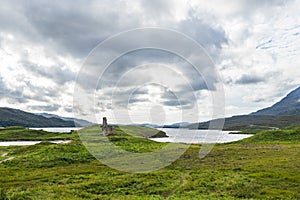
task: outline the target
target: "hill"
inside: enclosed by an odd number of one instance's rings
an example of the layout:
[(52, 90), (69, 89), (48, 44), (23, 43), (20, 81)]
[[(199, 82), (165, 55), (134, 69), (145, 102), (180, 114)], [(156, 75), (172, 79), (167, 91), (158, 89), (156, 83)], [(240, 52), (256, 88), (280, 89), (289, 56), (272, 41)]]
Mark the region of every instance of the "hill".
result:
[(34, 114), (38, 115), (48, 118), (56, 118), (61, 119), (65, 121), (71, 121), (76, 123), (76, 126), (84, 127), (93, 125), (94, 124), (90, 122), (85, 120), (73, 118), (66, 117), (62, 117), (57, 115), (46, 113), (36, 113)]
[[(242, 115), (225, 118), (224, 130), (235, 130), (258, 129), (271, 129), (282, 128), (290, 126), (295, 126), (300, 124), (300, 87), (290, 93), (284, 98), (280, 101), (272, 106), (247, 115)], [(221, 120), (219, 119), (203, 122), (190, 124), (186, 126), (186, 128), (195, 129), (208, 129), (211, 121)]]
[[(287, 130), (283, 132), (271, 131), (265, 131), (254, 136), (239, 142), (215, 145), (212, 151), (204, 158), (199, 158), (199, 150), (203, 147), (199, 144), (193, 144), (183, 155), (170, 165), (162, 169), (145, 173), (126, 173), (109, 167), (98, 160), (87, 150), (77, 134), (81, 131), (83, 135), (87, 134), (94, 134), (100, 139), (98, 131), (92, 126), (70, 134), (59, 134), (59, 137), (68, 139), (73, 136), (73, 141), (66, 144), (53, 144), (45, 141), (39, 144), (28, 146), (0, 147), (0, 199), (100, 199), (200, 199), (224, 199), (228, 200), (239, 199), (284, 199), (295, 200), (300, 198), (300, 162), (298, 158), (300, 153), (300, 145), (296, 130)], [(118, 148), (142, 155), (166, 148), (167, 143), (160, 143), (140, 137), (133, 137), (116, 126), (116, 135), (108, 136), (109, 140)], [(35, 133), (44, 140), (51, 140), (57, 133)], [(166, 157), (162, 154), (153, 159), (154, 162), (160, 162)], [(20, 135), (25, 141), (30, 135), (24, 132)], [(105, 145), (99, 146), (99, 152), (107, 150)], [(132, 163), (128, 162), (124, 166), (135, 167)], [(14, 132), (16, 136), (20, 137), (15, 130), (8, 130)]]
[[(257, 129), (261, 130), (266, 129), (273, 129), (282, 128), (290, 126), (295, 126), (300, 124), (300, 116), (265, 116), (243, 115), (238, 115), (240, 116), (236, 116), (230, 117), (225, 119), (224, 128), (222, 129), (227, 130), (240, 130)], [(208, 129), (209, 127), (210, 122), (221, 120), (219, 119), (215, 119), (217, 120), (213, 120), (204, 122), (190, 124), (190, 125), (186, 126), (186, 128), (195, 129)]]
[(300, 126), (297, 126), (289, 129), (277, 130), (267, 130), (261, 131), (257, 133), (254, 136), (235, 142), (234, 143), (244, 144), (255, 143), (265, 144), (268, 143), (277, 143), (275, 144), (282, 143), (299, 143), (300, 141)]
[(15, 126), (14, 126), (9, 127), (0, 129), (0, 141), (38, 141), (43, 140), (41, 141), (54, 140), (79, 140), (78, 136), (75, 130), (68, 133), (57, 133), (49, 132), (41, 130), (34, 130), (27, 128)]
[(252, 115), (277, 115), (275, 116), (282, 115), (287, 115), (300, 116), (300, 87), (298, 87), (298, 88), (290, 93), (284, 98), (280, 101), (272, 106), (258, 111), (253, 113), (250, 114)]
[(65, 120), (53, 117), (49, 118), (31, 113), (22, 111), (22, 110), (15, 109), (4, 107), (0, 107), (0, 126), (4, 127), (11, 126), (35, 127), (73, 127), (75, 126), (73, 121), (65, 121)]

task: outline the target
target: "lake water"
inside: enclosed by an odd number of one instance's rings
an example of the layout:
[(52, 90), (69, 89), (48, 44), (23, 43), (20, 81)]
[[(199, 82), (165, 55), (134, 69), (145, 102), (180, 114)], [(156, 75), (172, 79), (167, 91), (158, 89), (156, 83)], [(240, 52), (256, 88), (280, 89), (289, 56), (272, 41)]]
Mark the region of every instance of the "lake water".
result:
[[(41, 141), (6, 141), (4, 142), (0, 142), (0, 146), (24, 146), (33, 145), (43, 142)], [(73, 140), (52, 140), (54, 141), (49, 141), (50, 143), (61, 144), (65, 144), (70, 142)]]
[(228, 131), (206, 130), (198, 130), (182, 129), (162, 128), (158, 130), (160, 130), (164, 131), (170, 137), (166, 138), (152, 138), (150, 139), (156, 141), (161, 142), (192, 143), (224, 143), (236, 141), (252, 136), (253, 135), (247, 134), (229, 134), (229, 133), (234, 131)]
[[(79, 127), (47, 127), (43, 128), (31, 128), (29, 129), (36, 130), (43, 130), (49, 132), (64, 133), (68, 133), (72, 130), (78, 130), (82, 129), (82, 127), (78, 128)], [(24, 146), (33, 145), (43, 142), (41, 141), (3, 141), (5, 142), (0, 142), (0, 146)], [(49, 142), (57, 144), (63, 144), (71, 142), (71, 140), (52, 140), (54, 141), (49, 141)]]
[[(249, 134), (228, 134), (234, 131), (227, 131), (205, 130), (201, 130), (179, 129), (166, 128), (162, 128), (158, 130), (164, 131), (170, 137), (166, 138), (151, 138), (151, 140), (162, 142), (186, 143), (223, 143), (241, 140), (248, 137), (253, 136)], [(6, 141), (4, 142), (0, 142), (0, 146), (19, 146), (34, 145), (39, 143), (42, 141)], [(55, 128), (29, 128), (36, 130), (42, 130), (50, 132), (69, 132), (72, 130), (79, 130), (82, 128), (72, 127), (59, 127)], [(72, 142), (69, 140), (55, 140), (48, 142), (55, 143), (65, 143)]]
[(55, 132), (59, 133), (57, 132), (63, 133), (65, 132), (66, 133), (70, 132), (72, 130), (79, 130), (83, 128), (84, 127), (48, 127), (48, 128), (46, 127), (44, 128), (31, 128), (29, 129), (36, 130), (43, 130), (49, 132)]

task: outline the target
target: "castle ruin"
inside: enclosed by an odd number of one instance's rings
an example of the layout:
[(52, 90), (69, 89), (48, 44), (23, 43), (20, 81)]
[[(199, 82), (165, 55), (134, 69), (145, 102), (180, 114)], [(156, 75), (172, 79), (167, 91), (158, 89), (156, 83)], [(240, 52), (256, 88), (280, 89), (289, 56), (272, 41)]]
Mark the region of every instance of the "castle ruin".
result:
[(115, 134), (115, 127), (113, 126), (109, 126), (107, 122), (107, 118), (105, 117), (103, 117), (102, 130), (104, 135), (110, 135)]

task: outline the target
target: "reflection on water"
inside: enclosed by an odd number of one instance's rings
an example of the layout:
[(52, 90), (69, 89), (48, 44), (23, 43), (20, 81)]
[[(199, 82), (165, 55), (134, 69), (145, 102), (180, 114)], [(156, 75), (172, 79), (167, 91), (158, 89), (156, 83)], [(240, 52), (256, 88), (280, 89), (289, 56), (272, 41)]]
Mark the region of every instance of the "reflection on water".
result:
[(180, 129), (162, 128), (158, 130), (160, 130), (164, 131), (170, 137), (166, 138), (151, 138), (151, 140), (162, 142), (184, 143), (223, 143), (237, 141), (251, 136), (253, 135), (247, 134), (229, 134), (229, 133), (234, 131), (229, 131), (207, 130), (200, 130)]

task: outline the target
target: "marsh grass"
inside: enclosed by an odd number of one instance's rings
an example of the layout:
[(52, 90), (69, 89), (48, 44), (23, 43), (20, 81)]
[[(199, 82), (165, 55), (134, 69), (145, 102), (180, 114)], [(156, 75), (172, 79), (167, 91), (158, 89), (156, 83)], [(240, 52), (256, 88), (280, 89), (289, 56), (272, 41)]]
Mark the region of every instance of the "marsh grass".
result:
[(58, 140), (63, 139), (74, 140), (79, 139), (76, 131), (72, 131), (68, 133), (56, 133), (48, 132), (41, 130), (34, 130), (27, 128), (20, 127), (16, 126), (11, 126), (13, 127), (9, 127), (1, 129), (0, 130), (0, 141), (20, 141), (29, 140), (33, 141), (40, 140)]
[[(31, 146), (15, 147), (0, 147), (0, 152), (7, 152), (9, 157), (14, 155), (15, 159), (0, 164), (0, 199), (300, 199), (300, 151), (299, 128), (294, 128), (290, 130), (274, 131), (263, 131), (250, 138), (234, 143), (216, 145), (210, 154), (203, 159), (198, 156), (201, 145), (193, 145), (176, 161), (169, 166), (160, 170), (148, 173), (125, 173), (107, 167), (93, 157), (86, 149), (79, 140), (75, 140), (71, 143), (65, 144), (53, 144), (46, 142)], [(142, 152), (163, 148), (162, 144), (139, 137), (134, 137), (118, 130), (118, 134), (109, 137), (116, 145), (129, 151)]]

